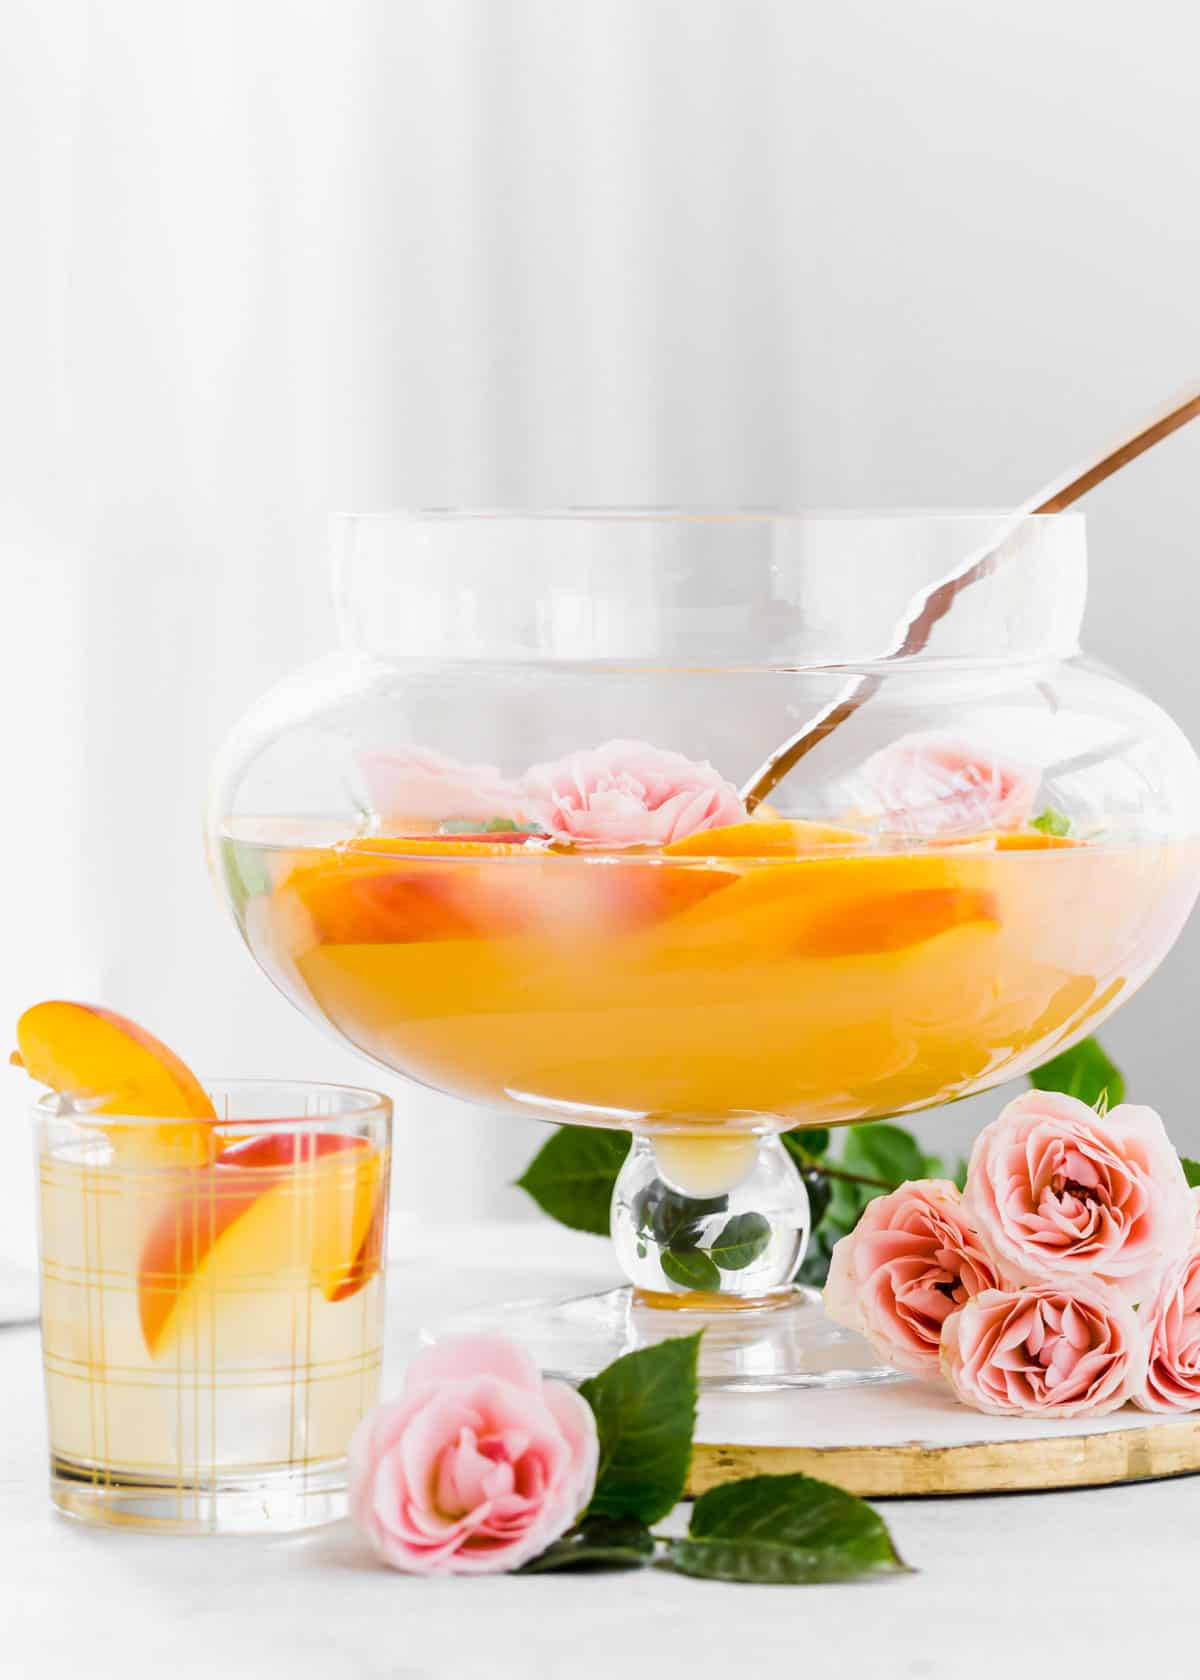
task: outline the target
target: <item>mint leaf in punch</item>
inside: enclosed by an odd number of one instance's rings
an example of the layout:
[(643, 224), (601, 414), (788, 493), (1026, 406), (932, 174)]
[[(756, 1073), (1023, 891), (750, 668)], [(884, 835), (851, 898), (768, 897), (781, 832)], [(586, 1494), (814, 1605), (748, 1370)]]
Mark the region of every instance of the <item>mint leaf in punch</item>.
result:
[(1049, 836), (1061, 838), (1069, 835), (1072, 827), (1071, 819), (1060, 811), (1052, 807), (1048, 807), (1030, 822), (1030, 827)]

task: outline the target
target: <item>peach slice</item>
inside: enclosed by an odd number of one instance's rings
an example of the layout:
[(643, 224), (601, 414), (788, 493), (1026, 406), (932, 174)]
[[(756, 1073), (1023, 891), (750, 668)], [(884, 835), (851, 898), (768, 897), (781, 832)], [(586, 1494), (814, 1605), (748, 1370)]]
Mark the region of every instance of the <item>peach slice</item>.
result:
[(260, 1134), (228, 1147), (210, 1165), (193, 1170), (181, 1194), (172, 1197), (149, 1231), (140, 1256), (138, 1283), (139, 1317), (147, 1350), (156, 1357), (170, 1347), (180, 1327), (182, 1306), (198, 1284), (215, 1297), (222, 1291), (243, 1291), (258, 1281), (264, 1292), (289, 1275), (304, 1274), (328, 1301), (347, 1299), (361, 1289), (378, 1268), (381, 1259), (384, 1190), (381, 1155), (363, 1139), (336, 1133)]
[(1035, 831), (1003, 832), (995, 835), (995, 848), (999, 851), (1019, 851), (1070, 848), (1078, 848), (1086, 843), (1078, 838)]
[(746, 822), (700, 831), (667, 845), (663, 855), (693, 857), (794, 857), (809, 852), (820, 852), (828, 848), (865, 844), (866, 838), (860, 831), (811, 821), (781, 819), (761, 820), (755, 818)]
[(736, 886), (689, 911), (671, 924), (672, 943), (681, 952), (736, 940), (740, 948), (775, 957), (827, 958), (891, 953), (914, 947), (967, 924), (994, 928), (1001, 920), (999, 901), (974, 856), (867, 853), (767, 863), (743, 873)]
[(476, 835), (457, 834), (452, 836), (372, 836), (358, 837), (345, 842), (344, 855), (388, 855), (399, 861), (408, 856), (479, 857), (510, 855), (515, 848), (546, 837), (523, 831), (489, 832)]
[(514, 867), (526, 867), (546, 854), (532, 852), (522, 858), (522, 843), (531, 837), (518, 835), (501, 840), (374, 838), (357, 840), (335, 851), (324, 853), (294, 868), (277, 890), (285, 901), (295, 899), (311, 917), (317, 943), (344, 944), (403, 943), (443, 939), (462, 939), (509, 931), (505, 918), (480, 890), (480, 872), (459, 866), (456, 860), (518, 859)]
[[(649, 926), (681, 914), (719, 890), (738, 881), (739, 873), (726, 869), (620, 862), (603, 868), (600, 878), (607, 885), (605, 912), (601, 918), (605, 931), (625, 931)], [(602, 866), (586, 865), (594, 871)]]
[[(675, 916), (739, 878), (737, 872), (624, 857), (603, 860), (553, 855), (540, 848), (523, 855), (514, 844), (455, 840), (403, 841), (405, 848), (425, 846), (428, 862), (387, 852), (385, 845), (363, 842), (296, 867), (278, 890), (278, 908), (296, 904), (310, 917), (315, 943), (333, 945), (398, 944), (511, 936), (554, 930), (563, 935), (594, 929), (610, 933), (636, 930)], [(461, 859), (480, 856), (478, 868)]]
[(326, 1299), (332, 1303), (342, 1302), (358, 1294), (378, 1272), (382, 1264), (383, 1241), (386, 1211), (386, 1186), (381, 1182), (376, 1191), (371, 1219), (364, 1238), (342, 1280), (325, 1287)]
[(480, 931), (462, 900), (453, 872), (382, 858), (355, 858), (343, 855), (314, 861), (296, 868), (279, 889), (285, 897), (294, 896), (310, 915), (318, 943), (367, 944), (468, 938)]
[[(181, 1059), (147, 1031), (114, 1012), (98, 1006), (50, 1000), (32, 1007), (21, 1016), (17, 1028), (18, 1050), (11, 1058), (35, 1080), (65, 1095), (86, 1100), (88, 1113), (153, 1117), (168, 1121), (216, 1121), (217, 1115), (202, 1085)], [(107, 1131), (122, 1155), (195, 1163), (211, 1159), (214, 1143), (209, 1125), (183, 1126), (171, 1124), (158, 1127), (108, 1127)]]
[(805, 957), (838, 957), (893, 952), (916, 946), (965, 924), (1000, 924), (996, 894), (985, 889), (965, 887), (932, 887), (857, 899), (813, 916), (797, 933), (794, 950)]

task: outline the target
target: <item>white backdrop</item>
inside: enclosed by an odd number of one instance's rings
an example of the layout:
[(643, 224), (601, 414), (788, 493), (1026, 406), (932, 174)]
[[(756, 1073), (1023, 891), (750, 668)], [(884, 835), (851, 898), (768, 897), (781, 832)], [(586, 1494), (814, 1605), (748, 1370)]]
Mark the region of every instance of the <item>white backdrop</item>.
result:
[[(995, 504), (1015, 500), (1199, 369), (1200, 171), (1195, 94), (1200, 12), (1175, 0), (837, 0), (6, 0), (0, 66), (0, 535), (5, 746), (1, 1024), (39, 995), (92, 996), (142, 1019), (204, 1070), (374, 1077), (278, 999), (219, 915), (201, 860), (200, 821), (209, 755), (248, 700), (331, 638), (321, 576), (328, 509), (418, 503), (760, 502), (817, 505)], [(1195, 737), (1200, 435), (1185, 433), (1091, 499), (1091, 650), (1149, 686)], [(398, 1205), (452, 1214), (517, 1205), (506, 1185), (537, 1136), (412, 1091), (403, 1095)], [(1198, 923), (1163, 970), (1104, 1034), (1181, 1142), (1200, 1145), (1191, 1096)], [(0, 1127), (0, 1216), (19, 1237), (28, 1217), (21, 1126)], [(924, 1133), (952, 1151), (995, 1100), (927, 1118)]]

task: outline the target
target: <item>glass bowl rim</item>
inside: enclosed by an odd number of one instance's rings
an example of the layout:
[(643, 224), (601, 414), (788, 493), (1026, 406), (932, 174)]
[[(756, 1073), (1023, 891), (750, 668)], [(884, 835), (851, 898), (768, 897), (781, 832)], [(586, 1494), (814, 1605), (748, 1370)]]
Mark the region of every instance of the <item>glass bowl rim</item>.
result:
[(817, 526), (852, 523), (909, 524), (924, 521), (953, 521), (964, 525), (1012, 519), (1015, 527), (1026, 521), (1059, 526), (1085, 523), (1085, 511), (1074, 507), (1056, 512), (1023, 512), (1009, 507), (941, 507), (928, 505), (912, 507), (808, 508), (782, 504), (662, 504), (504, 506), (424, 505), (333, 509), (328, 518), (337, 527), (358, 523), (533, 523), (554, 522), (651, 524), (690, 523), (774, 523)]

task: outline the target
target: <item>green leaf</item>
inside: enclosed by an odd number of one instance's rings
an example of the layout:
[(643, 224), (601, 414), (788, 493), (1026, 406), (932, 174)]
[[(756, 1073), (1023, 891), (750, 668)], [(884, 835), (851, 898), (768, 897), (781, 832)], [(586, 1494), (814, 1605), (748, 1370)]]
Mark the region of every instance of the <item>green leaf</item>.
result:
[(838, 1235), (826, 1226), (813, 1234), (803, 1259), (793, 1281), (809, 1287), (822, 1288), (826, 1282), (830, 1264), (833, 1245)]
[(696, 1291), (715, 1292), (720, 1290), (721, 1284), (720, 1273), (717, 1266), (707, 1253), (699, 1249), (689, 1248), (679, 1251), (670, 1248), (660, 1254), (660, 1264), (663, 1272), (668, 1279), (682, 1288)]
[(600, 1451), (597, 1483), (586, 1516), (629, 1517), (651, 1524), (671, 1510), (683, 1494), (689, 1465), (697, 1399), (697, 1363), (700, 1335), (672, 1339), (623, 1356), (578, 1389), (596, 1417)]
[(807, 1130), (795, 1130), (781, 1134), (781, 1142), (799, 1166), (810, 1165), (828, 1151), (831, 1135), (828, 1128), (815, 1128)]
[(794, 1584), (844, 1581), (877, 1575), (907, 1572), (882, 1519), (868, 1504), (838, 1488), (802, 1475), (761, 1476), (723, 1484), (696, 1499), (687, 1537), (670, 1541), (668, 1555), (675, 1568), (686, 1574), (728, 1581)]
[[(812, 1227), (808, 1248), (795, 1280), (809, 1287), (821, 1287), (826, 1279), (832, 1250), (837, 1241), (854, 1229), (869, 1203), (907, 1179), (942, 1175), (944, 1168), (939, 1157), (923, 1155), (911, 1133), (887, 1122), (848, 1127), (840, 1159), (828, 1158), (821, 1167), (801, 1169), (810, 1200)], [(839, 1177), (839, 1168), (856, 1178)], [(879, 1182), (857, 1183), (856, 1177)]]
[[(924, 1157), (912, 1134), (897, 1126), (882, 1121), (869, 1124), (851, 1126), (848, 1130), (841, 1163), (847, 1170), (884, 1181), (889, 1188), (895, 1188), (908, 1180), (923, 1177)], [(874, 1199), (869, 1193), (865, 1200)]]
[(516, 1182), (549, 1216), (574, 1229), (605, 1236), (610, 1232), (610, 1212), (613, 1189), (631, 1144), (630, 1134), (589, 1127), (563, 1126), (555, 1131)]
[(648, 1527), (638, 1519), (595, 1516), (588, 1518), (520, 1570), (523, 1575), (564, 1569), (621, 1568), (642, 1567), (653, 1558), (656, 1542)]
[(1188, 1185), (1193, 1188), (1200, 1186), (1200, 1162), (1187, 1157), (1179, 1157), (1183, 1168)]
[(882, 1193), (833, 1176), (831, 1180), (831, 1195), (824, 1223), (831, 1227), (840, 1235), (853, 1229), (866, 1206), (873, 1197)]
[(967, 1158), (960, 1157), (952, 1180), (960, 1191), (965, 1191), (968, 1174), (969, 1163)]
[(814, 1234), (825, 1217), (830, 1204), (832, 1192), (832, 1180), (818, 1168), (808, 1167), (801, 1173), (808, 1196), (810, 1214), (811, 1230)]
[(245, 908), (251, 898), (270, 893), (272, 886), (265, 859), (257, 852), (241, 846), (230, 836), (221, 836), (219, 851), (219, 868), (234, 911), (239, 923), (244, 920)]
[(1125, 1079), (1094, 1037), (1089, 1036), (1029, 1074), (1031, 1084), (1038, 1089), (1063, 1093), (1076, 1097), (1094, 1108), (1106, 1094), (1108, 1106), (1115, 1107), (1125, 1099)]
[(728, 1206), (728, 1196), (709, 1198), (690, 1198), (674, 1190), (661, 1179), (656, 1179), (638, 1193), (634, 1200), (631, 1211), (637, 1229), (651, 1235), (659, 1246), (668, 1247), (678, 1253), (697, 1247), (703, 1234), (705, 1219), (712, 1215), (724, 1212)]
[(1070, 834), (1072, 825), (1070, 819), (1062, 812), (1052, 807), (1048, 807), (1030, 822), (1031, 827), (1045, 834), (1056, 837), (1064, 837)]
[(509, 818), (498, 817), (481, 821), (477, 819), (451, 819), (440, 822), (437, 831), (439, 835), (467, 835), (491, 833), (539, 833), (543, 832), (538, 824), (520, 824)]
[(748, 1212), (732, 1217), (706, 1252), (720, 1269), (728, 1271), (743, 1270), (762, 1254), (770, 1242), (771, 1232), (770, 1222), (760, 1213)]

